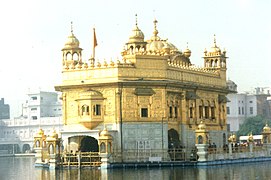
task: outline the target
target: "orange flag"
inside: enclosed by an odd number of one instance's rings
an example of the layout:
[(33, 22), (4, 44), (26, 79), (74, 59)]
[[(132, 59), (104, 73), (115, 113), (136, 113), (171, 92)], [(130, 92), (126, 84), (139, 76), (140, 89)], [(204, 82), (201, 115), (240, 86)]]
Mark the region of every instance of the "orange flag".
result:
[(95, 31), (95, 28), (93, 28), (93, 55), (92, 59), (93, 57), (93, 63), (95, 59), (95, 47), (98, 45)]
[(95, 28), (93, 28), (93, 36), (94, 34), (93, 41), (93, 47), (95, 47), (99, 44), (97, 44), (97, 40), (95, 30)]

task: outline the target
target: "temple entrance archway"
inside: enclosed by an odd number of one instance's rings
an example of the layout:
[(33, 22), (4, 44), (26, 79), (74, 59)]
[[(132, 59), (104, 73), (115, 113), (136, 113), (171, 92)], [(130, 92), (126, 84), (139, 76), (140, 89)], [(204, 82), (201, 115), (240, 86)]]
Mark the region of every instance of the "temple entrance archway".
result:
[(81, 140), (79, 150), (82, 152), (99, 152), (99, 150), (98, 141), (94, 138), (90, 136), (84, 136)]
[(68, 138), (68, 149), (67, 147), (68, 152), (72, 153), (76, 153), (77, 151), (86, 152), (99, 152), (98, 141), (93, 137), (84, 135), (81, 135), (77, 136), (73, 136)]
[(179, 134), (175, 129), (171, 128), (172, 129), (168, 130), (168, 148), (170, 149), (174, 149), (181, 148), (181, 143), (179, 139)]

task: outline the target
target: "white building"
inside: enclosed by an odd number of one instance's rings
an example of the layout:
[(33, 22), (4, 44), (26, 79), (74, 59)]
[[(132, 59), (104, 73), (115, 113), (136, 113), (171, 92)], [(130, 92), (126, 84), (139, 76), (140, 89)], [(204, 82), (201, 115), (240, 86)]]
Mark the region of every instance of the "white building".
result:
[(22, 105), (22, 115), (16, 118), (10, 119), (1, 120), (0, 125), (0, 153), (13, 153), (24, 152), (32, 149), (33, 145), (33, 137), (41, 127), (46, 134), (51, 134), (54, 129), (58, 132), (62, 130), (63, 126), (62, 119), (62, 105), (56, 92), (51, 92), (37, 91), (39, 92), (28, 93), (26, 102)]
[[(227, 122), (229, 126), (229, 128), (231, 132), (235, 132), (239, 130), (240, 125), (244, 123), (245, 119), (251, 117), (258, 115), (261, 115), (265, 117), (270, 117), (270, 106), (268, 101), (268, 97), (270, 97), (270, 91), (264, 91), (267, 89), (263, 88), (255, 88), (255, 91), (243, 93), (228, 94), (227, 97), (229, 101), (228, 103), (227, 101)], [(232, 90), (237, 91), (237, 86), (234, 82), (229, 80), (228, 83), (228, 87)]]
[(58, 117), (62, 115), (62, 105), (60, 101), (58, 100), (59, 98), (57, 93), (55, 92), (49, 92), (40, 91), (36, 92), (28, 93), (28, 101), (27, 99), (24, 105), (23, 103), (23, 116), (33, 120), (36, 120), (43, 117)]

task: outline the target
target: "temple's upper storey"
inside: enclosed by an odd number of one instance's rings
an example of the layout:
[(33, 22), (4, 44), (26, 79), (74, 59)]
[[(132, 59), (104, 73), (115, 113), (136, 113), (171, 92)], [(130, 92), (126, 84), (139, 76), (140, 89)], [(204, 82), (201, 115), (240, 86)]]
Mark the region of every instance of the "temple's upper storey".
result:
[(122, 80), (123, 79), (136, 79), (140, 78), (151, 79), (171, 80), (183, 82), (194, 82), (205, 85), (226, 86), (226, 50), (222, 51), (216, 42), (216, 38), (214, 38), (214, 42), (210, 49), (204, 51), (204, 67), (198, 67), (192, 64), (190, 59), (192, 53), (188, 46), (183, 51), (179, 50), (176, 46), (167, 40), (160, 37), (157, 25), (158, 21), (155, 19), (153, 22), (153, 34), (147, 39), (140, 28), (136, 17), (135, 25), (126, 43), (124, 48), (121, 52), (121, 58), (107, 61), (105, 60), (101, 61), (93, 58), (86, 61), (82, 61), (82, 50), (79, 41), (74, 34), (72, 27), (71, 32), (62, 50), (63, 54), (62, 60), (63, 64), (63, 84), (72, 84), (74, 81), (80, 83), (83, 77), (85, 83), (97, 83), (103, 81), (113, 82)]

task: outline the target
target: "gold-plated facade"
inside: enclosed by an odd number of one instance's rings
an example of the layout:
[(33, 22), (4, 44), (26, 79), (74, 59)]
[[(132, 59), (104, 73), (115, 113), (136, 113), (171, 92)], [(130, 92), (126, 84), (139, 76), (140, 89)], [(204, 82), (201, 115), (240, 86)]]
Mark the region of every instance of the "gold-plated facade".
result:
[(166, 39), (162, 39), (158, 35), (157, 20), (155, 20), (153, 34), (150, 39), (146, 40), (144, 34), (139, 28), (137, 22), (121, 54), (121, 59), (102, 62), (97, 60), (83, 62), (81, 58), (82, 52), (78, 41), (72, 31), (65, 46), (62, 50), (63, 54), (62, 84), (56, 86), (55, 89), (62, 92), (63, 108), (63, 121), (66, 127), (74, 128), (83, 127), (90, 132), (102, 130), (105, 125), (114, 138), (113, 146), (115, 150), (136, 149), (143, 142), (145, 148), (162, 149), (168, 149), (168, 130), (176, 131), (178, 137), (173, 137), (181, 146), (190, 147), (195, 147), (195, 131), (200, 123), (203, 121), (209, 133), (209, 139), (222, 147), (226, 142), (227, 131), (226, 114), (226, 96), (228, 92), (226, 81), (226, 51), (221, 51), (214, 39), (214, 44), (210, 51), (204, 50), (204, 67), (200, 68), (191, 63), (191, 50), (187, 48), (184, 53)]

